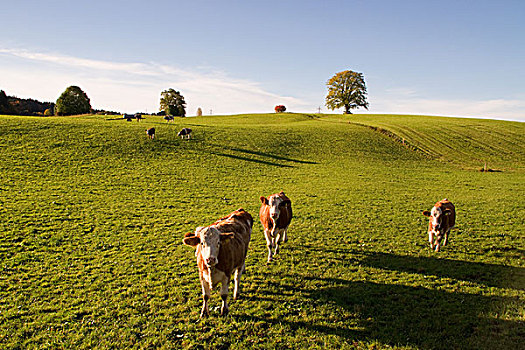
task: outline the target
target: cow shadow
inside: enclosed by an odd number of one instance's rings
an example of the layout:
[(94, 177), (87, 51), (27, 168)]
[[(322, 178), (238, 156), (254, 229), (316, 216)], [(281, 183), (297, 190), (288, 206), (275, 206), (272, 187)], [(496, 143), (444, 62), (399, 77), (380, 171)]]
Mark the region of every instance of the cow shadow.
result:
[(382, 269), (436, 276), (444, 278), (449, 278), (461, 281), (467, 281), (494, 287), (508, 288), (520, 290), (525, 290), (525, 268), (518, 267), (504, 266), (495, 264), (472, 262), (434, 257), (423, 257), (405, 256), (376, 252), (374, 253), (367, 253), (364, 258), (359, 260), (361, 265)]
[[(423, 276), (432, 275), (455, 280), (447, 282), (447, 287), (443, 289), (435, 286), (427, 287), (411, 278), (399, 283), (393, 282), (387, 284), (363, 280), (355, 281), (334, 277), (321, 277), (301, 274), (279, 273), (279, 282), (271, 283), (258, 290), (259, 296), (255, 295), (250, 299), (254, 301), (271, 302), (279, 308), (288, 302), (296, 303), (300, 300), (304, 308), (310, 310), (307, 315), (285, 310), (274, 316), (237, 315), (239, 319), (265, 323), (269, 325), (285, 325), (293, 331), (303, 330), (337, 336), (350, 345), (360, 341), (377, 342), (390, 346), (409, 346), (424, 349), (519, 349), (525, 338), (525, 322), (499, 318), (501, 313), (508, 309), (512, 315), (522, 308), (523, 302), (518, 296), (497, 296), (483, 295), (479, 292), (459, 292), (465, 282), (489, 286), (522, 290), (523, 279), (519, 280), (524, 269), (497, 265), (424, 257), (399, 256), (392, 254), (362, 252), (357, 264), (374, 268), (419, 274)], [(272, 278), (272, 273), (260, 271), (257, 280), (266, 281)], [(513, 281), (504, 281), (510, 274), (518, 274)], [(329, 323), (323, 316), (327, 311), (332, 319)], [(334, 317), (334, 307), (342, 309)], [(301, 295), (300, 299), (288, 297), (292, 295)], [(469, 289), (477, 288), (471, 284)], [(317, 312), (320, 316), (311, 316)]]
[[(455, 349), (459, 348), (492, 349), (511, 349), (520, 344), (525, 334), (523, 323), (497, 319), (489, 316), (490, 310), (496, 307), (513, 302), (512, 298), (443, 291), (416, 286), (385, 284), (370, 282), (353, 282), (337, 279), (329, 279), (328, 283), (337, 285), (310, 290), (309, 297), (319, 303), (334, 304), (353, 314), (357, 318), (358, 324), (365, 329), (361, 336), (370, 341), (376, 340), (392, 346), (401, 345), (412, 345), (422, 349)], [(350, 339), (355, 331), (352, 331), (347, 335)], [(484, 330), (482, 334), (479, 330)]]
[[(327, 306), (331, 311), (336, 306), (345, 310), (342, 317), (336, 317), (329, 322), (321, 315), (316, 317), (300, 315), (291, 311), (281, 311), (278, 316), (268, 317), (240, 314), (234, 317), (241, 320), (280, 326), (285, 325), (294, 332), (300, 329), (339, 337), (347, 343), (351, 344), (359, 341), (378, 342), (391, 346), (411, 346), (423, 349), (517, 349), (525, 336), (525, 328), (523, 323), (493, 318), (489, 314), (491, 309), (518, 300), (508, 297), (499, 297), (434, 290), (421, 287), (346, 280), (335, 278), (303, 278), (302, 288), (289, 284), (282, 284), (282, 291), (300, 293), (306, 297), (313, 313)], [(274, 308), (287, 304), (282, 295), (278, 297), (278, 292), (268, 290), (268, 296), (251, 297), (250, 300), (273, 302)], [(307, 287), (315, 284), (319, 287)], [(265, 296), (267, 291), (262, 291)]]

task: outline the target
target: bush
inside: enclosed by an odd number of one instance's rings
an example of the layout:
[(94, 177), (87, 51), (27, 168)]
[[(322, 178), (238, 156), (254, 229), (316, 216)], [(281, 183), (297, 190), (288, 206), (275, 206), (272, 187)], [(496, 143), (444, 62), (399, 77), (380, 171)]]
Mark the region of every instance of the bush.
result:
[(275, 112), (278, 113), (282, 113), (286, 111), (286, 107), (283, 105), (279, 105), (275, 106)]

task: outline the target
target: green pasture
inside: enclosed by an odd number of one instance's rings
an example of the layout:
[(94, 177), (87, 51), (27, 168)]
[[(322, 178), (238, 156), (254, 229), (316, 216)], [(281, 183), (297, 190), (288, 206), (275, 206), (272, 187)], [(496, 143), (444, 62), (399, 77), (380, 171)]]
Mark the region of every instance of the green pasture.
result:
[[(365, 115), (310, 115), (282, 114), (222, 116), (177, 119), (168, 125), (161, 117), (147, 117), (142, 121), (107, 120), (102, 116), (58, 117), (47, 118), (0, 116), (0, 348), (13, 349), (180, 349), (249, 349), (389, 349), (524, 349), (525, 332), (525, 123), (421, 116)], [(240, 300), (230, 300), (230, 316), (219, 317), (220, 296), (212, 294), (210, 318), (200, 320), (201, 292), (193, 249), (182, 244), (184, 234), (216, 220), (241, 206), (251, 213), (255, 220)], [(258, 219), (259, 197), (283, 190), (293, 201), (294, 216), (288, 238), (277, 260), (267, 265), (265, 239)], [(436, 254), (427, 245), (427, 219), (420, 213), (446, 197), (456, 205), (457, 221), (448, 245)], [(184, 126), (194, 129), (193, 140), (182, 140), (175, 134)], [(143, 130), (155, 126), (157, 137), (150, 141)], [(495, 172), (479, 172), (485, 166)]]

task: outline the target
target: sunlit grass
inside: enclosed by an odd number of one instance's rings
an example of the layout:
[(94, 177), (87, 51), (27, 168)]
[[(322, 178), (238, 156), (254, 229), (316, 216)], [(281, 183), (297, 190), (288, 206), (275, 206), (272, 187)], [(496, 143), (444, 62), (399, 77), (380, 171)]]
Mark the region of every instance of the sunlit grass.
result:
[[(436, 348), (519, 349), (523, 338), (525, 285), (523, 212), (525, 208), (525, 127), (523, 123), (434, 117), (305, 115), (281, 114), (202, 117), (179, 119), (169, 125), (159, 117), (148, 117), (140, 123), (94, 117), (62, 118), (0, 117), (0, 345), (7, 348), (249, 348)], [(216, 307), (220, 305), (218, 293), (212, 296), (210, 319), (200, 320), (200, 288), (193, 251), (180, 243), (184, 233), (211, 222), (242, 206), (256, 218), (240, 300), (230, 302), (230, 316), (222, 320)], [(260, 196), (284, 190), (293, 201), (294, 217), (289, 231), (290, 239), (275, 262), (267, 266), (264, 239), (257, 215)], [(420, 213), (445, 196), (456, 204), (458, 219), (449, 243), (439, 254), (430, 251), (426, 243), (426, 219)], [(194, 140), (182, 140), (175, 135), (184, 125), (194, 129)], [(143, 130), (154, 125), (157, 131), (156, 140), (148, 140)], [(481, 173), (482, 161), (501, 172)]]

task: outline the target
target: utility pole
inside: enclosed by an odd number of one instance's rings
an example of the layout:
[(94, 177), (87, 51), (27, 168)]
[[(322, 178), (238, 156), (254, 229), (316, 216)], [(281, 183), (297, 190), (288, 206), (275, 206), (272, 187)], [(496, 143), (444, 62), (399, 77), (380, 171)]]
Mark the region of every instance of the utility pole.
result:
[(210, 115), (212, 115), (212, 109), (210, 109)]
[(319, 105), (318, 110), (318, 114), (321, 114), (321, 108)]

